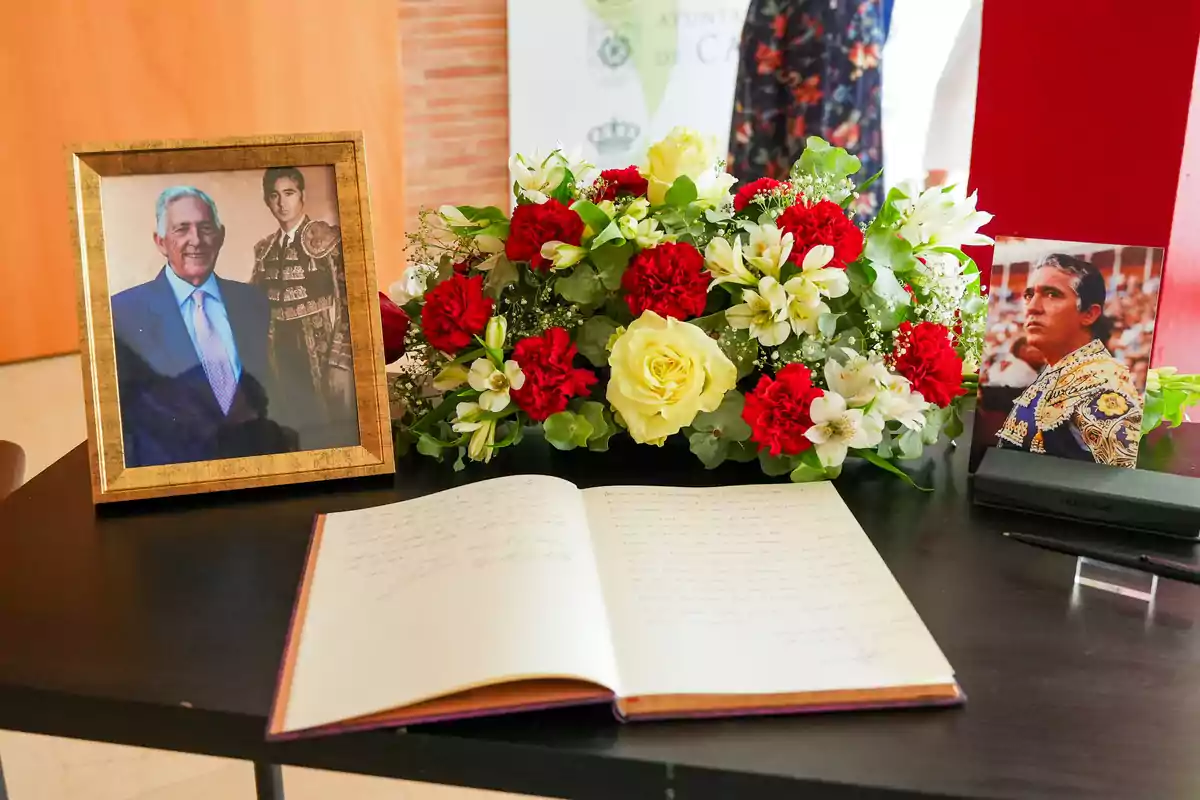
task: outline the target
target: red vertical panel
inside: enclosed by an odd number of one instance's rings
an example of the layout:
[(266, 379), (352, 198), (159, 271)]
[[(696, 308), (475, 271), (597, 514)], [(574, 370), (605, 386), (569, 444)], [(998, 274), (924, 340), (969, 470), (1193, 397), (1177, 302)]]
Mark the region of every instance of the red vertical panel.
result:
[[(1170, 236), (1200, 37), (1200, 4), (1192, 0), (1157, 0), (1139, 5), (1123, 0), (1091, 0), (1087, 3), (1038, 0), (994, 0), (985, 5), (971, 183), (978, 190), (980, 207), (997, 215), (989, 234), (1167, 247)], [(1200, 288), (1200, 258), (1183, 265), (1178, 258), (1168, 258), (1176, 271), (1194, 270)], [(992, 260), (990, 249), (975, 252), (985, 276)], [(1189, 187), (1200, 212), (1200, 186)], [(1200, 141), (1193, 150), (1200, 159)]]

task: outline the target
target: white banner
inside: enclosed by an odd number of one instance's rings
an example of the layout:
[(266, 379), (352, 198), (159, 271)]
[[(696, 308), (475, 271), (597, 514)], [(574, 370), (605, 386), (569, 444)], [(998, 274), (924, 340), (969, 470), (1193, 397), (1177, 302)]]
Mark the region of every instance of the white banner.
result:
[(727, 151), (742, 28), (749, 0), (508, 0), (508, 33), (510, 150), (531, 155), (539, 149), (544, 154), (561, 142), (569, 151), (578, 145), (599, 168), (623, 167), (643, 161), (646, 146), (662, 138), (675, 125), (685, 125), (717, 138), (720, 153)]

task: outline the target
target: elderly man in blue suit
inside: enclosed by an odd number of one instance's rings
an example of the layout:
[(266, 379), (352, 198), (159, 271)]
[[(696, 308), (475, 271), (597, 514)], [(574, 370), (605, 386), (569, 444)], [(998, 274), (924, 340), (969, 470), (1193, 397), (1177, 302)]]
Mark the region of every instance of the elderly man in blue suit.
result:
[(220, 278), (213, 272), (226, 235), (214, 202), (204, 191), (185, 185), (163, 190), (157, 201), (154, 241), (167, 263), (155, 278), (111, 297), (116, 352), (125, 466), (134, 467), (182, 463), (295, 451), (296, 436), (269, 419), (268, 346), (269, 304), (261, 288)]

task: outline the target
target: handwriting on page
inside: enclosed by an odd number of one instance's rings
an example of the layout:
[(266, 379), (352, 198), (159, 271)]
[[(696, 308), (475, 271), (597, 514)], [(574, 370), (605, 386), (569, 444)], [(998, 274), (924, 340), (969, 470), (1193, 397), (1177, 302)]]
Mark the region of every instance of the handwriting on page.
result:
[(707, 662), (707, 667), (685, 667), (720, 684), (746, 679), (764, 660), (803, 663), (806, 673), (831, 673), (850, 663), (859, 669), (887, 666), (916, 636), (929, 636), (871, 545), (831, 487), (730, 487), (700, 490), (650, 487), (615, 487), (584, 492), (615, 628), (624, 640), (619, 645), (622, 664), (680, 662)]
[(501, 480), (496, 486), (477, 484), (463, 488), (456, 499), (451, 493), (342, 515), (330, 515), (324, 547), (339, 547), (348, 572), (377, 587), (381, 596), (412, 586), (447, 571), (480, 570), (497, 565), (575, 561), (581, 550), (566, 532), (580, 524), (578, 497), (573, 485), (559, 491), (544, 478), (532, 477)]

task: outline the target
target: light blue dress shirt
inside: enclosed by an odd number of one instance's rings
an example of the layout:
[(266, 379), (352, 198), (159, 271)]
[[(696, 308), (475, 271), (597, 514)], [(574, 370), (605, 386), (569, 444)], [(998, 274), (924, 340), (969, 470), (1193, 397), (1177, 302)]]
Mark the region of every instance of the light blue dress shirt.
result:
[(195, 303), (192, 297), (193, 292), (198, 288), (205, 291), (204, 308), (210, 322), (227, 350), (235, 381), (240, 380), (242, 369), (228, 316), (215, 274), (211, 274), (200, 287), (195, 287), (179, 278), (168, 264), (164, 270), (178, 304), (185, 327), (199, 358), (200, 350), (196, 337), (194, 316), (195, 312)]

